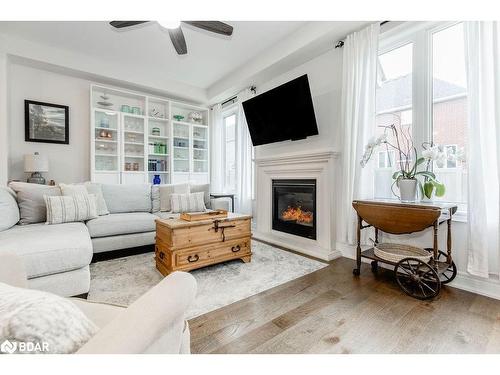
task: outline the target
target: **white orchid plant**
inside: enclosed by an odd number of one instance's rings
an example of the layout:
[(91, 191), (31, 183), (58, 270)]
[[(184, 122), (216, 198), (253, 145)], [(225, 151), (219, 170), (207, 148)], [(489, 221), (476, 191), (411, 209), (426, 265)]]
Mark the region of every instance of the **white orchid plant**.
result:
[[(391, 187), (394, 195), (399, 196), (393, 191), (394, 185), (399, 185), (399, 181), (405, 179), (415, 179), (418, 183), (422, 197), (432, 198), (433, 191), (437, 197), (442, 197), (446, 191), (444, 184), (439, 181), (431, 170), (431, 166), (435, 162), (437, 167), (443, 167), (447, 160), (458, 160), (459, 156), (448, 152), (448, 150), (439, 145), (427, 142), (422, 145), (421, 157), (418, 156), (417, 148), (414, 145), (409, 126), (406, 130), (401, 127), (399, 132), (395, 125), (393, 124), (388, 126), (384, 126), (384, 133), (378, 137), (373, 139), (366, 145), (362, 159), (360, 163), (364, 168), (378, 147), (385, 147), (388, 152), (391, 149), (395, 150), (399, 158), (398, 162), (399, 168), (392, 176), (394, 181)], [(388, 139), (388, 133), (392, 133), (395, 144), (391, 143)], [(425, 169), (419, 170), (424, 163)]]

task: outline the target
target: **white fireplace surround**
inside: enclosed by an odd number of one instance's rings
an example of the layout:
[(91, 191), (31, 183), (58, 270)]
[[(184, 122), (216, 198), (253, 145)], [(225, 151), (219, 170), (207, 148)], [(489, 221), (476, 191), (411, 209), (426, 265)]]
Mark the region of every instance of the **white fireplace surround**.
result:
[[(334, 181), (334, 177), (336, 173), (335, 161), (340, 153), (330, 150), (307, 153), (294, 153), (255, 159), (256, 175), (256, 188), (255, 192), (256, 210), (255, 220), (257, 225), (253, 236), (257, 239), (264, 241), (324, 260), (330, 260), (341, 256), (340, 251), (335, 250), (335, 228), (334, 217), (336, 191)], [(278, 231), (272, 229), (272, 179), (316, 179), (316, 217), (317, 239), (314, 240)]]

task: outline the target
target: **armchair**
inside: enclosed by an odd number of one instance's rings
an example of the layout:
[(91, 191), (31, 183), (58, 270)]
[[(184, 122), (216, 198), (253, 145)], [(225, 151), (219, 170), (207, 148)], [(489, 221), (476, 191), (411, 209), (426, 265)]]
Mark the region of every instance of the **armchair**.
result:
[[(114, 354), (165, 353), (179, 354), (190, 353), (190, 336), (188, 324), (185, 320), (185, 314), (196, 294), (196, 281), (190, 274), (183, 272), (174, 272), (161, 281), (128, 307), (92, 302), (76, 298), (70, 299), (82, 312), (100, 328), (96, 335), (80, 348), (77, 354)], [(26, 275), (22, 258), (14, 254), (2, 253), (0, 257), (0, 281), (17, 287), (26, 287)]]

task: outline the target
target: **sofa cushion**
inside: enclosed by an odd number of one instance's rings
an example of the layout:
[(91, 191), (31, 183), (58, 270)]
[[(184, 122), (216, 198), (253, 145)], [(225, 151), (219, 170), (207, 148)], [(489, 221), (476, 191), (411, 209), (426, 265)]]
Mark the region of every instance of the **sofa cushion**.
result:
[(170, 199), (172, 194), (176, 193), (177, 194), (190, 194), (190, 188), (188, 183), (183, 183), (181, 184), (167, 184), (159, 186), (160, 202), (160, 211), (165, 212), (171, 212), (171, 203)]
[(12, 195), (13, 191), (9, 188), (4, 187), (0, 187), (0, 231), (8, 229), (15, 225), (20, 219), (19, 208), (16, 201), (14, 196)]
[(151, 212), (152, 208), (151, 193), (151, 184), (132, 184), (128, 185), (114, 184), (102, 184), (102, 190), (105, 201), (109, 211), (111, 214), (118, 213), (143, 212)]
[(161, 211), (160, 210), (161, 205), (160, 204), (160, 196), (159, 185), (152, 185), (151, 195), (152, 203), (152, 208), (151, 212), (153, 213)]
[(92, 194), (95, 196), (97, 212), (98, 216), (110, 214), (103, 196), (101, 185), (98, 183), (86, 182), (83, 184), (59, 184), (60, 189), (63, 196), (73, 196), (77, 194)]
[(20, 224), (29, 224), (45, 222), (46, 220), (46, 207), (44, 199), (44, 195), (51, 196), (60, 196), (61, 192), (59, 187), (29, 183), (19, 182), (12, 182), (8, 185), (16, 192), (18, 205), (20, 210)]
[(207, 209), (211, 208), (210, 188), (210, 184), (194, 184), (190, 185), (190, 193), (204, 192), (204, 200), (205, 206)]
[(105, 216), (98, 217), (94, 219), (90, 220), (86, 223), (91, 237), (93, 238), (127, 234), (139, 233), (155, 231), (155, 222), (156, 216), (150, 213), (138, 213), (128, 213), (112, 214)]
[(28, 278), (31, 278), (54, 274), (78, 269), (89, 265), (92, 257), (92, 245), (88, 231), (84, 223), (66, 223), (54, 225), (37, 224), (22, 226), (18, 225), (0, 233), (0, 251), (7, 251), (15, 253), (22, 257), (25, 263)]

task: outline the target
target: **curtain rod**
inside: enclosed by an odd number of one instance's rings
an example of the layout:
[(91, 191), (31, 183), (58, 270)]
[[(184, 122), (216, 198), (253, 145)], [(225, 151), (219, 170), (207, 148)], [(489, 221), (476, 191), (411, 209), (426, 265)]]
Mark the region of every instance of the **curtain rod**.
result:
[[(235, 100), (237, 98), (238, 94), (237, 94), (233, 96), (220, 103), (221, 105), (222, 106), (230, 102)], [(255, 94), (256, 92), (256, 86), (254, 85), (252, 85), (246, 88), (249, 89)]]
[[(341, 40), (337, 42), (334, 48), (336, 49), (338, 48), (342, 48), (344, 45), (344, 40)], [(381, 23), (380, 21), (380, 26), (381, 26), (391, 21), (382, 21)]]

